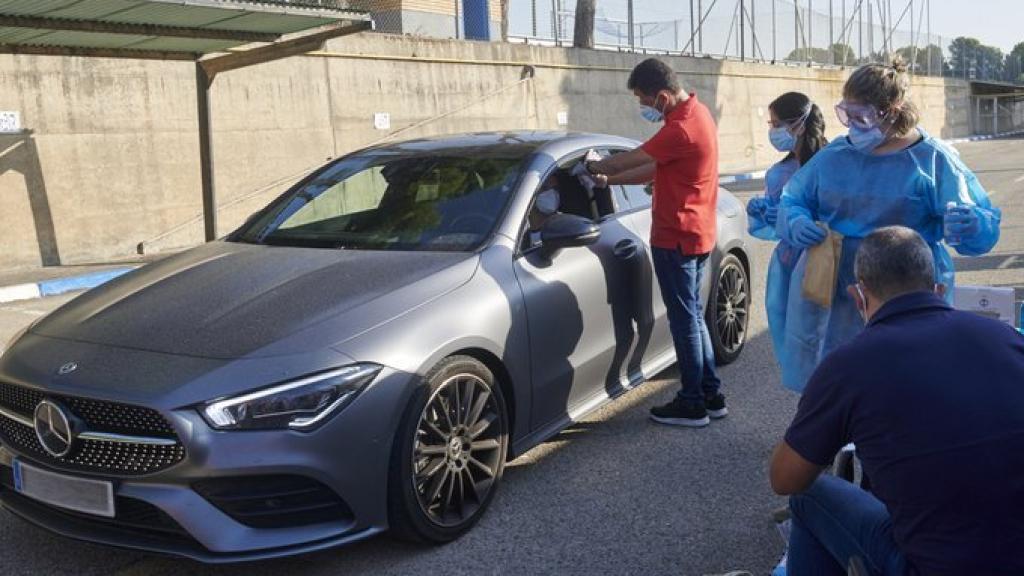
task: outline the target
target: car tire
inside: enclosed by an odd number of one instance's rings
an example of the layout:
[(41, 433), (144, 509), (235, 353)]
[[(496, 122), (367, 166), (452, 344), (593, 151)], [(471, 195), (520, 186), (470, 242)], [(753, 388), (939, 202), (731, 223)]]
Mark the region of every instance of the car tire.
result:
[(716, 277), (711, 287), (705, 318), (716, 359), (718, 365), (726, 365), (736, 360), (744, 347), (747, 333), (751, 298), (748, 274), (742, 262), (735, 254), (730, 253), (725, 255), (719, 264)]
[(492, 372), (481, 362), (472, 357), (459, 355), (446, 358), (429, 372), (407, 406), (394, 443), (389, 476), (389, 524), (393, 535), (402, 540), (439, 544), (454, 540), (471, 528), (486, 510), (495, 494), (503, 472), (508, 443), (508, 418), (504, 398)]

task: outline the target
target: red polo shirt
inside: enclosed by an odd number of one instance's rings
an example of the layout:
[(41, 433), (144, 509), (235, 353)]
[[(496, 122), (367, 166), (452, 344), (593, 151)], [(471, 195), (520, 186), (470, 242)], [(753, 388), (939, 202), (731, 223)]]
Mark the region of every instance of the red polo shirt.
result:
[(708, 108), (697, 100), (696, 94), (690, 94), (688, 100), (677, 105), (665, 118), (665, 125), (649, 140), (640, 147), (657, 162), (653, 196), (651, 244), (656, 247), (679, 250), (686, 255), (699, 255), (711, 252), (715, 246), (716, 232), (716, 211), (718, 191), (718, 157), (717, 128)]

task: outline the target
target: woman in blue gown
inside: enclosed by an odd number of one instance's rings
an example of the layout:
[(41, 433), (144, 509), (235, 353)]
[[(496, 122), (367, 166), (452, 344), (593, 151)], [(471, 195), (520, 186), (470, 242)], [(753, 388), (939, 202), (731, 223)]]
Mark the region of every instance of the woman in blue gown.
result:
[(789, 242), (781, 240), (776, 231), (778, 209), (783, 187), (800, 166), (806, 163), (826, 144), (824, 119), (820, 108), (805, 95), (798, 92), (788, 92), (778, 97), (769, 105), (770, 121), (769, 140), (775, 149), (787, 155), (769, 169), (765, 178), (765, 194), (750, 200), (747, 207), (749, 233), (759, 239), (778, 242), (772, 256), (767, 276), (766, 308), (770, 333), (777, 358), (781, 361), (780, 353), (784, 342), (786, 311), (790, 280), (793, 269), (802, 251)]
[[(935, 257), (937, 283), (945, 285), (947, 299), (952, 297), (954, 286), (954, 264), (942, 241), (962, 255), (975, 256), (989, 252), (998, 241), (1001, 215), (973, 173), (963, 164), (955, 150), (918, 128), (918, 112), (908, 98), (909, 82), (904, 63), (897, 61), (893, 65), (869, 64), (857, 69), (844, 85), (843, 100), (835, 107), (839, 121), (849, 128), (848, 135), (834, 140), (796, 173), (784, 187), (777, 227), (780, 238), (805, 251), (795, 266), (790, 283), (781, 358), (783, 385), (800, 392), (823, 356), (852, 338), (863, 328), (863, 321), (845, 287), (856, 283), (853, 271), (854, 257), (862, 239), (874, 229), (891, 225), (903, 225), (918, 231), (929, 244)], [(823, 242), (829, 232), (819, 223), (844, 236), (831, 305), (827, 309), (804, 298), (801, 290), (807, 263), (806, 249)]]

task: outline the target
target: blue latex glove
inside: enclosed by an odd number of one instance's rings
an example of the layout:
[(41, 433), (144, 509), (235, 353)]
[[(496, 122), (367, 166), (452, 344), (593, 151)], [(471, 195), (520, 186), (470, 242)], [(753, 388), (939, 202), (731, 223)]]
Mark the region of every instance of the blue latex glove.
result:
[(806, 249), (821, 243), (827, 238), (827, 232), (808, 218), (801, 217), (794, 220), (791, 224), (791, 234), (794, 245), (800, 248)]
[(770, 226), (774, 227), (777, 223), (779, 208), (778, 204), (769, 204), (765, 206), (764, 216), (765, 220)]
[(948, 242), (951, 236), (957, 239), (970, 238), (978, 234), (980, 230), (980, 220), (976, 212), (968, 208), (961, 208), (954, 211), (948, 212), (944, 215), (944, 236)]
[(748, 215), (754, 217), (760, 216), (764, 213), (766, 206), (766, 198), (759, 196), (749, 200), (746, 209)]

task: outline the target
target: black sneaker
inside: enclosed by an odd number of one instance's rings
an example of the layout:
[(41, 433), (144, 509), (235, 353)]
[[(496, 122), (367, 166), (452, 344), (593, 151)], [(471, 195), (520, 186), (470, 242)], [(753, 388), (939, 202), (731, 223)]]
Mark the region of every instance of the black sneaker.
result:
[(688, 405), (676, 397), (670, 402), (662, 406), (658, 406), (650, 408), (650, 418), (656, 422), (667, 425), (689, 427), (704, 427), (710, 423), (708, 413), (704, 407)]
[(714, 395), (707, 395), (704, 400), (707, 413), (711, 419), (721, 419), (728, 415), (728, 410), (725, 403), (725, 396), (719, 392)]

